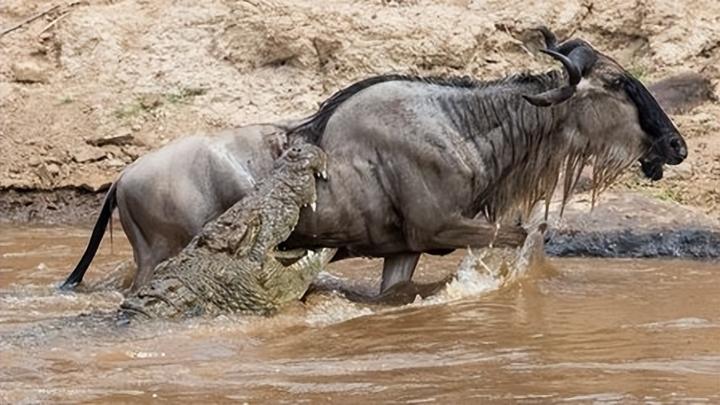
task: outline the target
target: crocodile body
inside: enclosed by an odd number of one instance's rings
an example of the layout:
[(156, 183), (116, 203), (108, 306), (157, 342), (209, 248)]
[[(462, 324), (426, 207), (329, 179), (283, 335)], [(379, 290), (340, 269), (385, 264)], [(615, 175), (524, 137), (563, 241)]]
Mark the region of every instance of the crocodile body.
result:
[(282, 306), (302, 297), (312, 280), (332, 258), (336, 249), (323, 249), (318, 251), (278, 252), (276, 247), (288, 237), (296, 225), (302, 208), (309, 205), (314, 207), (316, 194), (315, 185), (316, 177), (325, 173), (326, 157), (323, 151), (315, 146), (303, 144), (290, 147), (278, 160), (272, 174), (259, 183), (255, 191), (231, 207), (215, 220), (208, 223), (180, 254), (161, 263), (155, 268), (152, 281), (127, 297), (121, 306), (121, 316), (155, 318), (182, 318), (200, 315), (215, 315), (231, 313), (272, 314)]

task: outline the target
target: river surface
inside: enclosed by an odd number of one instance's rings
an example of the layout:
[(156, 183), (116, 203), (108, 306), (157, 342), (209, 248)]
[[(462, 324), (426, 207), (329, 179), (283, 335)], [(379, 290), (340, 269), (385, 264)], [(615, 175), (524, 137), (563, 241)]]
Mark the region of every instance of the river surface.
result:
[[(121, 302), (121, 294), (103, 287), (101, 280), (132, 255), (119, 227), (111, 250), (108, 236), (87, 276), (90, 287), (78, 293), (58, 293), (53, 287), (67, 275), (83, 250), (89, 230), (78, 228), (23, 228), (0, 225), (0, 403), (116, 402), (197, 401), (244, 403), (553, 403), (720, 403), (720, 264), (687, 261), (554, 259), (510, 283), (461, 283), (435, 297), (398, 307), (360, 305), (330, 293), (317, 294), (272, 318), (224, 317), (173, 323), (159, 322), (121, 327), (102, 319)], [(380, 272), (379, 261), (355, 260), (332, 265), (330, 272), (357, 290), (376, 288)], [(463, 252), (441, 258), (423, 259), (417, 280), (435, 281), (456, 270)]]

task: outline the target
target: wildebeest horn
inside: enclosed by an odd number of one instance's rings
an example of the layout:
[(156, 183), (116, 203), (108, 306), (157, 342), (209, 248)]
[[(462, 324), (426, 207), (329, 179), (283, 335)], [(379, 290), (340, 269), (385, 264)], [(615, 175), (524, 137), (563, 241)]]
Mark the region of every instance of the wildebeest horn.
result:
[(551, 32), (546, 26), (541, 26), (536, 28), (542, 35), (544, 39), (546, 49), (556, 50), (557, 44), (557, 40), (555, 34)]
[(585, 44), (585, 45), (577, 47), (568, 54), (568, 57), (577, 68), (581, 75), (581, 76), (585, 76), (592, 67), (596, 63), (597, 59), (597, 54), (592, 48)]
[(578, 84), (582, 78), (582, 73), (577, 64), (571, 58), (560, 53), (556, 51), (548, 49), (543, 49), (539, 51), (548, 55), (561, 62), (565, 68), (568, 73), (569, 79), (569, 85), (574, 86)]
[(563, 86), (535, 95), (523, 95), (523, 98), (533, 105), (540, 107), (547, 107), (564, 101), (571, 97), (575, 91), (575, 86)]
[(571, 97), (574, 93), (577, 85), (582, 78), (582, 73), (579, 67), (568, 57), (556, 51), (549, 49), (542, 49), (540, 51), (551, 56), (562, 63), (568, 73), (568, 84), (559, 88), (554, 89), (535, 95), (523, 95), (524, 99), (532, 104), (539, 107), (545, 107), (560, 103)]
[(526, 100), (535, 106), (544, 107), (560, 103), (571, 97), (574, 93), (577, 85), (595, 63), (597, 59), (597, 55), (587, 42), (577, 39), (567, 41), (558, 46), (555, 35), (547, 27), (538, 27), (538, 31), (542, 34), (547, 48), (540, 51), (551, 56), (562, 63), (568, 73), (568, 85), (559, 88), (551, 90), (535, 95), (522, 95)]
[(577, 48), (582, 46), (589, 47), (589, 45), (586, 41), (579, 39), (573, 39), (563, 42), (554, 49), (565, 55), (567, 55), (571, 52)]

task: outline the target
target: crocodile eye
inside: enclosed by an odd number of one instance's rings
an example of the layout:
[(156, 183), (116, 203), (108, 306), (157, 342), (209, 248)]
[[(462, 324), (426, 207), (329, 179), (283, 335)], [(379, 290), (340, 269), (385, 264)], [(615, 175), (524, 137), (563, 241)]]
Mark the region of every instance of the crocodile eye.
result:
[(291, 147), (286, 151), (285, 155), (286, 159), (292, 160), (296, 160), (300, 155), (301, 154), (301, 150), (297, 147)]

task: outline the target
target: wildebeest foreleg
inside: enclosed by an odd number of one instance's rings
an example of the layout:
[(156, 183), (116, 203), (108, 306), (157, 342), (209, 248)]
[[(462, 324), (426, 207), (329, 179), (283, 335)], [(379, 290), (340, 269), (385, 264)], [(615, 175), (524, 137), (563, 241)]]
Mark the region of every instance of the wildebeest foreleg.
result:
[(502, 226), (498, 229), (493, 225), (482, 219), (472, 219), (463, 217), (458, 219), (450, 225), (446, 226), (433, 237), (433, 244), (435, 247), (454, 248), (463, 248), (467, 247), (480, 248), (492, 245), (498, 247), (517, 247), (522, 245), (527, 235), (526, 231), (519, 225), (507, 226), (509, 225)]
[(411, 279), (420, 257), (420, 253), (405, 253), (384, 257), (383, 270), (381, 285), (381, 293), (386, 291), (391, 287), (401, 282), (409, 282)]

